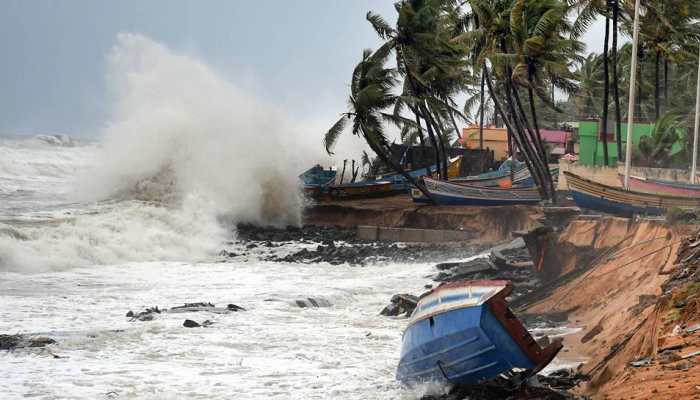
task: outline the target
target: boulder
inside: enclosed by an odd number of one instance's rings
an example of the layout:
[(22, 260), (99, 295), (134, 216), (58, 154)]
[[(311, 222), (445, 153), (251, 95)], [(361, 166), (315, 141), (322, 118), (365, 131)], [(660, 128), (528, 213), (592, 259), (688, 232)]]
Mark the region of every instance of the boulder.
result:
[(195, 321), (188, 319), (186, 319), (183, 324), (184, 327), (189, 328), (201, 327), (201, 325)]
[(418, 297), (408, 294), (397, 294), (392, 297), (390, 304), (383, 309), (380, 313), (380, 315), (389, 316), (399, 316), (403, 314), (408, 317), (412, 314), (416, 306), (418, 301)]

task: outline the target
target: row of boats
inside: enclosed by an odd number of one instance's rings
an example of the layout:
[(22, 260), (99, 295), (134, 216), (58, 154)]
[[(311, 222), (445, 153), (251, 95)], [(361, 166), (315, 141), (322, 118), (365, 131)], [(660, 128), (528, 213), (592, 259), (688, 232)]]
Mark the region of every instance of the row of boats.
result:
[[(564, 175), (574, 202), (581, 208), (628, 217), (634, 215), (661, 215), (671, 208), (690, 209), (700, 208), (700, 185), (632, 176), (629, 177), (629, 188), (607, 185), (564, 171)], [(448, 180), (439, 180), (429, 177), (427, 168), (408, 172), (413, 178), (422, 180), (431, 197), (439, 205), (499, 206), (508, 205), (530, 205), (539, 203), (541, 198), (530, 172), (522, 163), (505, 161), (498, 170), (467, 177), (453, 177)], [(316, 166), (300, 176), (304, 184), (305, 194), (314, 198), (347, 199), (377, 197), (409, 192), (414, 202), (426, 204), (429, 200), (421, 191), (414, 187), (401, 175), (390, 175), (355, 183), (335, 184), (336, 172)], [(550, 172), (555, 180), (559, 175), (559, 167), (550, 167)], [(453, 159), (450, 164), (455, 164), (459, 160)], [(431, 172), (435, 172), (437, 168), (433, 165)]]

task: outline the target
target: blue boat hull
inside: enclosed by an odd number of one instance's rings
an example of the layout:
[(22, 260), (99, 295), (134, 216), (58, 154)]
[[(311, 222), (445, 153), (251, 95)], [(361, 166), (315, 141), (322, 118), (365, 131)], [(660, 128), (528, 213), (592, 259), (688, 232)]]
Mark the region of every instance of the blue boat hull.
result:
[(404, 334), (401, 360), (397, 372), (397, 380), (409, 384), (430, 381), (447, 381), (458, 384), (474, 384), (509, 371), (515, 368), (532, 369), (536, 366), (492, 313), (490, 306), (486, 303), (480, 306), (456, 309), (417, 322), (408, 328)]
[(579, 208), (587, 209), (627, 217), (631, 217), (634, 215), (662, 215), (666, 212), (663, 209), (654, 207), (639, 207), (598, 197), (572, 189), (571, 192), (573, 200)]
[[(450, 196), (438, 194), (432, 194), (438, 205), (463, 206), (495, 206), (514, 205), (539, 204), (540, 200), (526, 201), (520, 199), (504, 200), (497, 200), (485, 198), (467, 198), (455, 196)], [(431, 203), (424, 195), (419, 197), (414, 197), (413, 201), (417, 203)]]

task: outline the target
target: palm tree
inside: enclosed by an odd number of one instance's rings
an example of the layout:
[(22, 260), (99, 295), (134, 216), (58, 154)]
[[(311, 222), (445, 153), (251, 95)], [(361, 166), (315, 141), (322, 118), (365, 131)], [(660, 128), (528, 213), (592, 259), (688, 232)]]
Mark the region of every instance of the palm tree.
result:
[(619, 0), (612, 0), (612, 2), (608, 2), (608, 7), (612, 12), (612, 49), (611, 54), (612, 70), (613, 96), (615, 112), (615, 133), (617, 148), (617, 158), (618, 162), (623, 160), (622, 151), (622, 144), (621, 123), (622, 119), (619, 90), (618, 63), (618, 29), (620, 13)]
[(381, 38), (387, 40), (386, 44), (396, 51), (397, 70), (405, 79), (404, 89), (397, 102), (398, 111), (404, 108), (409, 108), (416, 118), (414, 126), (421, 127), (421, 121), (425, 123), (425, 130), (432, 146), (435, 150), (436, 163), (440, 168), (442, 178), (447, 179), (447, 154), (444, 144), (445, 128), (442, 120), (450, 120), (455, 130), (459, 136), (455, 117), (466, 120), (465, 116), (458, 110), (452, 97), (464, 87), (463, 69), (465, 64), (460, 49), (450, 44), (450, 38), (459, 32), (461, 17), (456, 10), (454, 0), (402, 0), (395, 3), (395, 7), (398, 13), (396, 28), (391, 27), (382, 17), (371, 12), (367, 13), (367, 19)]
[[(556, 110), (558, 108), (550, 96), (548, 88), (555, 85), (568, 93), (576, 89), (575, 76), (569, 68), (579, 61), (578, 53), (583, 49), (583, 44), (577, 40), (565, 38), (562, 34), (570, 32), (572, 28), (565, 17), (568, 11), (566, 5), (557, 0), (537, 0), (526, 3), (525, 0), (517, 0), (511, 10), (510, 21), (514, 49), (512, 79), (517, 83), (527, 89), (532, 129), (528, 129), (530, 139), (535, 143), (541, 159), (546, 164), (547, 155), (541, 139), (535, 101), (535, 93), (541, 102)], [(544, 169), (545, 175), (551, 186), (550, 192), (555, 193), (548, 167)], [(529, 119), (521, 109), (525, 123)], [(519, 101), (517, 94), (517, 87), (515, 87), (517, 101)]]
[(370, 50), (365, 50), (360, 61), (353, 72), (350, 86), (349, 111), (342, 114), (341, 118), (327, 131), (324, 137), (324, 144), (327, 152), (332, 155), (332, 149), (348, 122), (352, 123), (351, 133), (361, 136), (382, 162), (393, 169), (422, 191), (424, 195), (432, 201), (432, 197), (422, 184), (418, 182), (391, 158), (391, 148), (384, 131), (384, 123), (387, 115), (382, 111), (394, 105), (397, 97), (390, 92), (398, 82), (395, 77), (397, 70), (384, 67), (391, 50), (388, 46), (384, 46), (374, 53)]
[(684, 130), (681, 118), (677, 115), (672, 113), (667, 113), (657, 121), (650, 136), (645, 136), (641, 138), (636, 153), (637, 158), (636, 163), (650, 167), (667, 168), (671, 162), (672, 156), (671, 154), (672, 148), (680, 139)]
[(594, 53), (590, 53), (582, 62), (575, 73), (579, 82), (579, 88), (575, 94), (574, 101), (576, 107), (579, 111), (579, 115), (589, 118), (598, 116), (599, 104), (596, 100), (601, 98), (602, 84), (602, 60), (600, 56)]
[[(478, 27), (460, 36), (460, 40), (475, 61), (474, 68), (483, 69), (485, 80), (494, 103), (496, 111), (504, 121), (509, 134), (522, 153), (525, 163), (532, 174), (543, 198), (554, 199), (553, 187), (546, 163), (534, 139), (539, 135), (532, 131), (522, 106), (513, 77), (513, 67), (512, 58), (509, 54), (509, 48), (513, 46), (513, 34), (511, 30), (511, 15), (515, 6), (527, 9), (525, 2), (501, 0), (494, 1), (482, 0), (469, 0), (474, 19), (478, 21)], [(491, 82), (492, 76), (496, 82)]]

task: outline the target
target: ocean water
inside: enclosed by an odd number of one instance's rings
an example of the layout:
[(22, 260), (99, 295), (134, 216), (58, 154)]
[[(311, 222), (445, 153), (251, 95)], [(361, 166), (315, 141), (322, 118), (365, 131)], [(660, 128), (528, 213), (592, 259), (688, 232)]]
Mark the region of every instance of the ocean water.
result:
[[(299, 223), (303, 204), (296, 175), (321, 159), (314, 155), (323, 150), (317, 135), (295, 130), (284, 115), (240, 90), (195, 57), (175, 52), (141, 35), (120, 34), (107, 59), (107, 83), (114, 97), (111, 115), (92, 139), (77, 139), (66, 135), (0, 136), (0, 333), (44, 334), (58, 340), (49, 348), (0, 352), (0, 399), (164, 399), (187, 398), (218, 399), (418, 399), (424, 393), (445, 391), (443, 386), (426, 386), (406, 390), (393, 380), (406, 320), (377, 315), (395, 293), (421, 293), (435, 264), (386, 264), (361, 267), (320, 263), (291, 264), (263, 262), (254, 254), (227, 260), (218, 255), (223, 249), (240, 254), (246, 252), (236, 241), (235, 223), (248, 222), (281, 225)], [(221, 314), (204, 313), (160, 314), (153, 321), (131, 322), (124, 314), (154, 306), (166, 308), (193, 302), (232, 303), (248, 309), (244, 312)], [(324, 298), (331, 307), (301, 308), (294, 305), (297, 298)], [(213, 322), (210, 327), (190, 329), (181, 326), (185, 318)], [(289, 243), (272, 251), (288, 253), (309, 244)], [(547, 334), (565, 334), (564, 329)]]
[[(400, 292), (420, 293), (433, 271), (433, 264), (383, 265), (361, 267), (261, 262), (252, 254), (245, 260), (227, 261), (216, 255), (222, 249), (244, 253), (235, 242), (235, 230), (225, 228), (226, 224), (185, 209), (131, 198), (83, 203), (72, 198), (72, 190), (83, 171), (93, 169), (101, 144), (89, 141), (64, 144), (33, 137), (0, 140), (0, 325), (0, 333), (46, 334), (59, 342), (47, 348), (0, 353), (0, 380), (4, 398), (204, 398), (274, 398), (413, 399), (432, 388), (404, 389), (393, 381), (405, 319), (388, 318), (377, 315), (393, 294)], [(138, 311), (155, 305), (165, 308), (198, 301), (212, 302), (222, 307), (231, 302), (248, 310), (236, 313), (164, 313), (147, 322), (131, 322), (124, 316), (128, 310)], [(294, 300), (310, 297), (326, 299), (331, 307), (298, 308)], [(210, 327), (190, 329), (181, 326), (185, 318), (215, 322)], [(299, 248), (300, 244), (290, 243), (274, 251), (285, 252)]]

